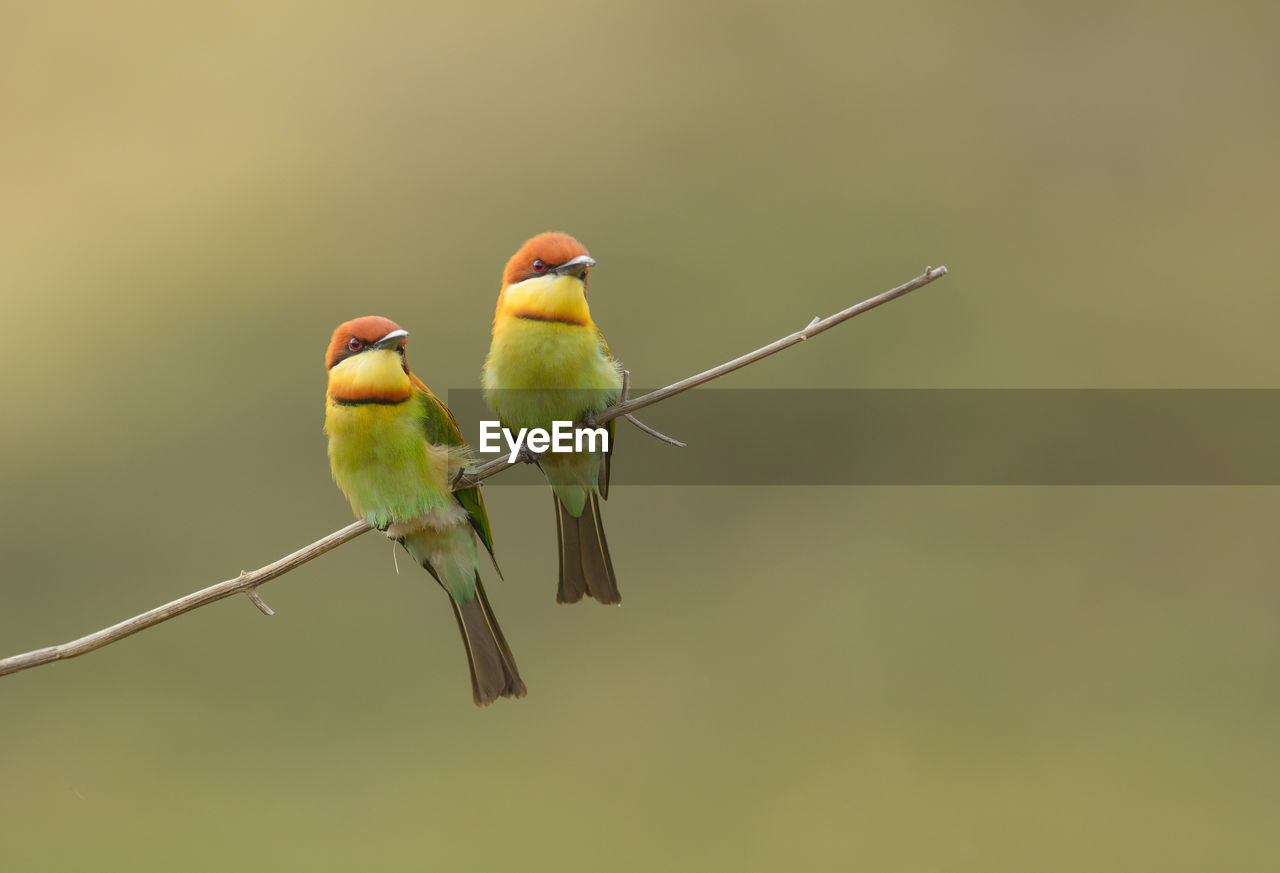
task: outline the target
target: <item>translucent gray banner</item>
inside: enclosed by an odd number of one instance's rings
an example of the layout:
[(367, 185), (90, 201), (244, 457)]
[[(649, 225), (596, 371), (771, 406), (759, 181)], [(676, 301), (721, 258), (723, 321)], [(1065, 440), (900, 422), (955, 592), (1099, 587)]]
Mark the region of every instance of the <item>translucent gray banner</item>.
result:
[[(674, 448), (645, 435), (624, 420), (617, 423), (612, 470), (613, 484), (770, 485), (1280, 485), (1280, 389), (925, 389), (765, 390), (697, 389), (638, 412), (646, 423), (689, 444), (687, 448)], [(447, 399), (473, 449), (480, 450), (479, 421), (495, 419), (478, 389), (450, 391)], [(541, 477), (525, 464), (490, 481), (492, 485), (542, 482)]]

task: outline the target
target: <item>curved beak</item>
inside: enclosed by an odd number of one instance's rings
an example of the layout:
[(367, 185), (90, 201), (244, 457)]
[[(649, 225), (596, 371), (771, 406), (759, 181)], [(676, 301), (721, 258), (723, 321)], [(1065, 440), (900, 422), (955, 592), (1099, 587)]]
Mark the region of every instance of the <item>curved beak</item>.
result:
[(378, 349), (388, 349), (393, 348), (398, 345), (401, 340), (407, 338), (408, 332), (403, 329), (399, 329), (390, 332), (377, 340), (371, 344), (371, 348)]
[(585, 271), (596, 263), (589, 255), (581, 255), (570, 260), (553, 269), (557, 275), (571, 275), (580, 278)]

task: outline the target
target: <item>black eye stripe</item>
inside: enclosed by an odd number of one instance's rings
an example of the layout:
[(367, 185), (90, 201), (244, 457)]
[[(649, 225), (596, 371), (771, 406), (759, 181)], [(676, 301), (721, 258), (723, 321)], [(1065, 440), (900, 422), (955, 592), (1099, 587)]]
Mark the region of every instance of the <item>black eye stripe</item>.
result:
[[(352, 336), (341, 348), (340, 354), (336, 356), (330, 369), (345, 360), (367, 349), (369, 345)], [(358, 348), (352, 349), (350, 345), (352, 341), (359, 342)]]

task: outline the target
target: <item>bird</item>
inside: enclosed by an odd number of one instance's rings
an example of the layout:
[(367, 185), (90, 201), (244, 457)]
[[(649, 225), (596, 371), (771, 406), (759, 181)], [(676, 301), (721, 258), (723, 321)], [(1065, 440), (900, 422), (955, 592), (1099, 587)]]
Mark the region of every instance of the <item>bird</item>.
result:
[(415, 561), (425, 568), (448, 594), (467, 654), (475, 704), (484, 707), (501, 697), (523, 697), (527, 690), (488, 600), (479, 575), (476, 537), (493, 558), (493, 539), (484, 502), (477, 486), (452, 491), (455, 478), (471, 458), (451, 411), (409, 369), (405, 350), (408, 332), (382, 316), (366, 316), (342, 323), (333, 333), (326, 353), (327, 381), (325, 425), (331, 474), (356, 515), (402, 546)]
[[(596, 263), (582, 244), (565, 233), (547, 232), (528, 239), (506, 263), (492, 326), (492, 340), (482, 373), (484, 398), (505, 428), (551, 428), (554, 421), (580, 422), (585, 416), (604, 409), (619, 399), (623, 373), (590, 313), (587, 300), (588, 273)], [(614, 430), (612, 420), (606, 424), (609, 451), (544, 452), (537, 462), (551, 485), (556, 513), (559, 557), (558, 603), (575, 603), (587, 595), (604, 604), (619, 604), (621, 599), (601, 519), (599, 499), (607, 498)]]

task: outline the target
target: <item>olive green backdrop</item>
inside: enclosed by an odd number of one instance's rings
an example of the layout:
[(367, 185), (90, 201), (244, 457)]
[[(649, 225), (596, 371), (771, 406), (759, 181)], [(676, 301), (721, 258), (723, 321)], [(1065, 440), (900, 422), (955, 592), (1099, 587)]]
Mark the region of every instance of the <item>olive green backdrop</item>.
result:
[[(531, 233), (554, 228), (578, 234), (600, 263), (592, 277), (592, 311), (639, 385), (661, 385), (744, 351), (943, 262), (947, 279), (720, 383), (727, 387), (1277, 387), (1275, 259), (1279, 74), (1276, 5), (1168, 3), (370, 3), (17, 3), (0, 12), (0, 398), (0, 656), (61, 642), (280, 557), (351, 520), (328, 473), (322, 425), (324, 343), (338, 321), (378, 312), (411, 329), (410, 362), (437, 391), (476, 387), (503, 260)], [(625, 605), (557, 607), (552, 504), (542, 488), (494, 484), (486, 490), (506, 579), (488, 586), (531, 693), (482, 711), (471, 706), (461, 645), (441, 591), (380, 539), (369, 535), (263, 588), (270, 620), (241, 598), (210, 606), (80, 659), (0, 678), (0, 866), (7, 870), (547, 870), (1202, 871), (1276, 868), (1280, 496), (1274, 488), (617, 487), (604, 511)], [(615, 464), (643, 436), (624, 427)]]

